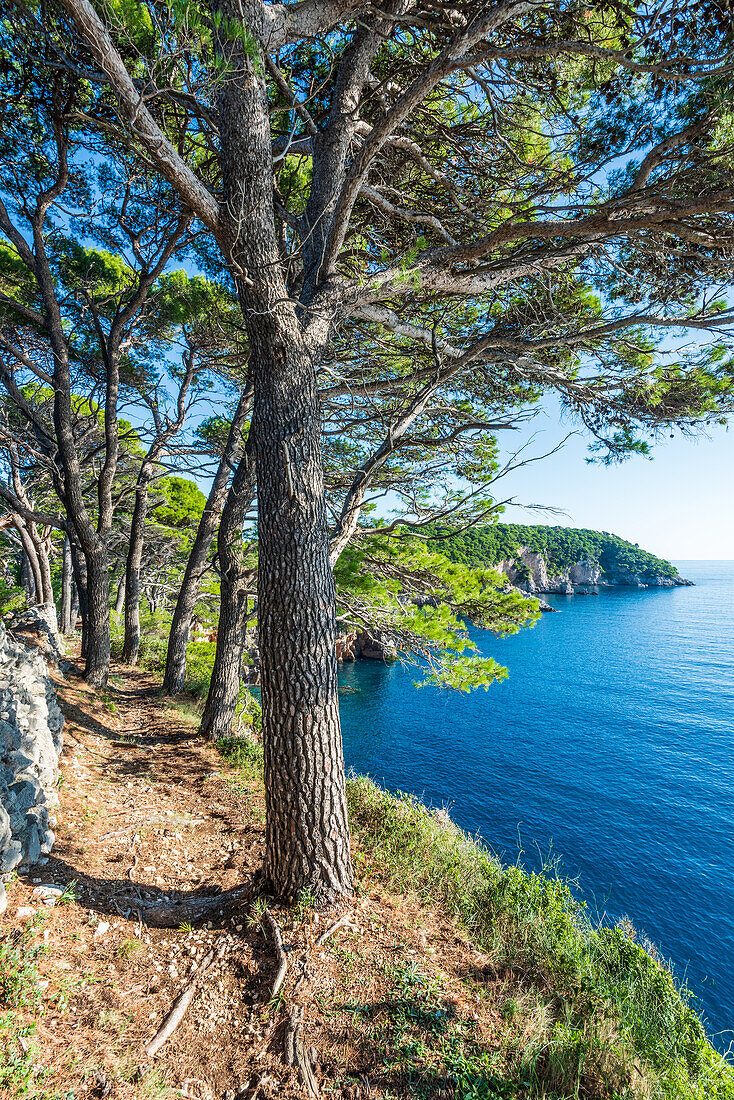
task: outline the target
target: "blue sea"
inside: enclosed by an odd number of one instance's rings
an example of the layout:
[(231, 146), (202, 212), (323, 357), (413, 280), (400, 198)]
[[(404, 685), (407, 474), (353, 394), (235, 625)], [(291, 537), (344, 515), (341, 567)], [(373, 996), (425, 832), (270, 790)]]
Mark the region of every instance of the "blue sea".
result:
[(734, 562), (675, 562), (696, 587), (672, 589), (616, 589), (592, 596), (547, 597), (559, 614), (546, 613), (535, 627), (505, 640), (472, 629), (481, 651), (508, 666), (510, 679), (468, 696), (415, 685), (417, 669), (362, 660), (343, 669), (341, 707), (347, 766), (393, 789), (414, 793), (433, 806), (447, 806), (458, 825), (480, 836), (503, 860), (537, 868), (555, 857), (595, 916), (610, 924), (624, 917), (652, 941), (692, 992), (717, 1046), (725, 1051), (734, 1040)]

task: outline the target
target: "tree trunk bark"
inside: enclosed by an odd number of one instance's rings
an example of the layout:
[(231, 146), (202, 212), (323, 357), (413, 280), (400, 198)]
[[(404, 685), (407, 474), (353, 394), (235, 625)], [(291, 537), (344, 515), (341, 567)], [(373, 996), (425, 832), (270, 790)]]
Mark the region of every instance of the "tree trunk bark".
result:
[(82, 657), (86, 657), (88, 634), (88, 604), (87, 581), (87, 563), (75, 534), (70, 540), (70, 547), (79, 614), (82, 621), (81, 642), (80, 653)]
[(20, 554), (20, 586), (25, 594), (26, 602), (28, 606), (32, 606), (35, 601), (35, 583), (30, 563), (29, 557), (23, 545), (22, 544)]
[(38, 537), (37, 532), (33, 531), (30, 536), (34, 539), (38, 559), (41, 582), (42, 603), (46, 606), (54, 608), (55, 615), (55, 609), (50, 564), (47, 547), (48, 543)]
[(118, 584), (115, 606), (114, 608), (116, 615), (120, 615), (124, 609), (125, 595), (125, 573), (123, 572)]
[(68, 536), (65, 536), (63, 545), (61, 597), (59, 613), (60, 630), (63, 635), (71, 634), (72, 628), (71, 616), (72, 612), (72, 589), (73, 570), (71, 558), (71, 553)]
[[(285, 279), (286, 257), (280, 254), (275, 226), (270, 111), (260, 65), (236, 39), (219, 44), (229, 65), (219, 100), (221, 159), (227, 230), (220, 233), (224, 255), (231, 255), (250, 346), (249, 372), (255, 388), (253, 433), (258, 477), (258, 625), (261, 661), (266, 803), (266, 846), (264, 874), (268, 889), (285, 902), (295, 902), (305, 891), (325, 905), (352, 891), (352, 876), (337, 687), (335, 593), (330, 561), (320, 442), (321, 420), (314, 365), (328, 337), (329, 322), (313, 316), (314, 330), (307, 336), (307, 317), (300, 316)], [(260, 42), (267, 42), (266, 6), (250, 0), (220, 0), (221, 11), (229, 20), (243, 20)]]
[(221, 568), (221, 595), (215, 659), (209, 691), (200, 729), (203, 736), (212, 741), (230, 735), (240, 688), (242, 660), (245, 646), (248, 605), (246, 571), (242, 559), (242, 527), (253, 498), (255, 481), (255, 465), (252, 455), (252, 448), (249, 444), (233, 480), (223, 512), (218, 541), (218, 550)]
[(140, 572), (143, 554), (145, 522), (148, 508), (149, 486), (153, 471), (152, 463), (144, 462), (141, 468), (136, 490), (134, 510), (131, 522), (129, 547), (126, 564), (125, 583), (125, 612), (124, 639), (122, 657), (123, 662), (129, 665), (137, 665), (140, 641)]
[(231, 425), (226, 445), (216, 473), (189, 557), (174, 611), (169, 637), (163, 687), (168, 694), (174, 695), (182, 692), (185, 682), (187, 648), (193, 615), (209, 551), (226, 498), (231, 469), (237, 462), (241, 447), (242, 432), (252, 402), (252, 391), (248, 388), (241, 398)]
[(79, 599), (79, 595), (76, 583), (72, 575), (71, 588), (71, 605), (70, 628), (70, 632), (75, 632), (79, 615), (80, 606)]
[(27, 565), (26, 582), (26, 599), (29, 606), (33, 606), (43, 602), (43, 592), (41, 571), (35, 545), (23, 521), (19, 519), (15, 525), (19, 535), (23, 549), (23, 558)]
[(87, 570), (86, 584), (87, 606), (87, 622), (85, 655), (85, 679), (95, 687), (101, 688), (106, 685), (109, 673), (110, 651), (110, 620), (108, 558), (105, 546), (100, 544), (95, 553), (85, 554)]
[(305, 892), (326, 905), (352, 890), (352, 876), (337, 684), (335, 592), (331, 567), (320, 448), (320, 413), (313, 360), (302, 348), (271, 346), (267, 358), (256, 355), (254, 431), (258, 472), (259, 532), (258, 603), (267, 824), (264, 877), (276, 896), (292, 904)]

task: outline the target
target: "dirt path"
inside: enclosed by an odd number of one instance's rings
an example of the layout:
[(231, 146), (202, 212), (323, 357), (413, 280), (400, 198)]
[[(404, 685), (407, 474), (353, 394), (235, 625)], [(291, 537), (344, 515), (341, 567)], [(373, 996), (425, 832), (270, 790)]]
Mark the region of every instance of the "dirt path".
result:
[[(117, 900), (136, 895), (147, 904), (214, 893), (248, 882), (261, 861), (261, 794), (238, 777), (227, 776), (216, 750), (202, 743), (190, 725), (161, 700), (149, 675), (135, 670), (118, 670), (104, 698), (95, 694), (74, 673), (56, 683), (66, 719), (56, 843), (50, 861), (9, 886), (8, 922), (27, 922), (30, 908), (43, 915), (39, 935), (46, 949), (38, 963), (44, 995), (36, 1036), (44, 1071), (36, 1081), (37, 1094), (66, 1094), (73, 1085), (92, 1095), (148, 1096), (171, 1084), (195, 1097), (221, 1096), (249, 1085), (258, 1066), (246, 1037), (257, 1038), (262, 1030), (257, 1007), (266, 996), (277, 963), (260, 930), (247, 928), (244, 916), (221, 917), (205, 928), (156, 929), (142, 924), (132, 907)], [(213, 944), (224, 953), (207, 972), (193, 1010), (150, 1068), (143, 1051), (198, 962)], [(70, 899), (47, 909), (32, 891), (43, 884), (64, 887)], [(277, 1084), (287, 1087), (287, 1068)]]
[[(154, 928), (145, 923), (146, 907), (246, 887), (261, 864), (264, 814), (261, 782), (226, 766), (215, 749), (201, 742), (191, 721), (160, 697), (150, 674), (117, 667), (106, 694), (95, 694), (73, 671), (56, 683), (66, 720), (56, 844), (48, 862), (10, 884), (8, 910), (0, 925), (6, 943), (21, 942), (32, 967), (23, 980), (33, 986), (16, 1016), (30, 1027), (9, 1033), (19, 1066), (3, 1081), (2, 1030), (0, 1026), (0, 1096), (61, 1100), (188, 1097), (192, 1100), (248, 1100), (307, 1095), (297, 1074), (284, 1059), (290, 1007), (305, 1013), (305, 1049), (324, 1095), (351, 1097), (415, 1095), (401, 1086), (399, 1059), (391, 1071), (394, 1083), (377, 1081), (394, 1033), (390, 1005), (403, 1003), (420, 966), (441, 972), (434, 999), (484, 1032), (493, 1023), (476, 1015), (477, 994), (467, 994), (466, 977), (476, 953), (450, 925), (381, 889), (374, 877), (350, 907), (347, 921), (322, 945), (317, 941), (339, 913), (325, 917), (308, 908), (275, 913), (288, 950), (289, 969), (282, 994), (271, 1004), (271, 989), (279, 964), (260, 924), (241, 903), (224, 904), (203, 927)], [(211, 948), (218, 952), (180, 1026), (154, 1059), (143, 1051), (192, 973)], [(67, 893), (49, 908), (32, 891), (51, 884)]]

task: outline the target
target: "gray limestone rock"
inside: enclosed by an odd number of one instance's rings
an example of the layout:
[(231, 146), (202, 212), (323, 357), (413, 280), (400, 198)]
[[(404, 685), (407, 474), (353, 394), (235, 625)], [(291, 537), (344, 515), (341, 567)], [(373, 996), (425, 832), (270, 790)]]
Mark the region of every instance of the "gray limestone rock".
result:
[[(53, 788), (58, 776), (58, 759), (62, 746), (63, 719), (45, 661), (39, 650), (28, 649), (9, 635), (0, 622), (0, 873), (6, 873), (21, 863), (32, 864), (50, 852), (54, 839), (48, 809), (58, 801)], [(38, 633), (55, 656), (51, 640), (56, 623), (50, 609), (33, 608), (21, 618), (25, 630), (29, 623), (40, 622)]]

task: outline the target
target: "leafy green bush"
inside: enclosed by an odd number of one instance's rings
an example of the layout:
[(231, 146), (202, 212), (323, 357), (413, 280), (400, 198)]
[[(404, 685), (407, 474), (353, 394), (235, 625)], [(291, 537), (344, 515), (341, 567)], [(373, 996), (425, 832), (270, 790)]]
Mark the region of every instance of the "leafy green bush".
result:
[(0, 577), (0, 617), (10, 616), (23, 610), (25, 606), (25, 597), (21, 588), (8, 586), (4, 580)]
[(252, 780), (261, 777), (263, 769), (263, 749), (260, 743), (248, 737), (229, 737), (217, 741), (217, 748), (227, 763), (240, 769)]

